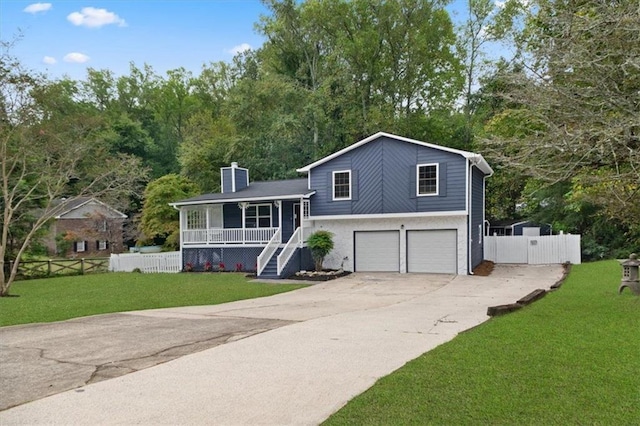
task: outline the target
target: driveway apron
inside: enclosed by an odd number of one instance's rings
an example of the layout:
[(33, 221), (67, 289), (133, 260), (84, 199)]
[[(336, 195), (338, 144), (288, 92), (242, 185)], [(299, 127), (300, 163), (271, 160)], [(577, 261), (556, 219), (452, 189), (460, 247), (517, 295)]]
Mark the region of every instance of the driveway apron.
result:
[(0, 412), (0, 424), (318, 424), (353, 398), (402, 365), (470, 328), (487, 320), (487, 306), (511, 303), (538, 288), (547, 289), (562, 277), (561, 266), (506, 266), (498, 265), (490, 277), (407, 274), (372, 274), (356, 273), (338, 280), (275, 296), (217, 305), (133, 312), (119, 315), (141, 323), (151, 319), (197, 321), (212, 325), (217, 320), (263, 321), (247, 328), (255, 330), (223, 344), (128, 374), (86, 385), (14, 407)]

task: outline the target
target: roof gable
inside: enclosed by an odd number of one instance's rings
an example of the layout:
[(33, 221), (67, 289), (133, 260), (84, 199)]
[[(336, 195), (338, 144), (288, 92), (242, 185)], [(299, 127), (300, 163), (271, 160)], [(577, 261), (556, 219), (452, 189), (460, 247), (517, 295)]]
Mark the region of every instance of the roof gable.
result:
[(125, 214), (102, 202), (94, 198), (82, 197), (78, 197), (67, 201), (63, 201), (60, 213), (55, 216), (55, 219), (80, 218), (85, 218), (96, 212), (104, 215), (110, 218), (121, 218), (123, 219), (127, 217)]
[(297, 169), (298, 172), (308, 172), (312, 169), (359, 147), (382, 137), (386, 137), (400, 141), (414, 144), (447, 152), (459, 155), (471, 161), (482, 171), (487, 174), (493, 174), (493, 170), (482, 156), (482, 155), (470, 152), (442, 146), (420, 141), (396, 135), (383, 132), (379, 132), (364, 139), (304, 167)]

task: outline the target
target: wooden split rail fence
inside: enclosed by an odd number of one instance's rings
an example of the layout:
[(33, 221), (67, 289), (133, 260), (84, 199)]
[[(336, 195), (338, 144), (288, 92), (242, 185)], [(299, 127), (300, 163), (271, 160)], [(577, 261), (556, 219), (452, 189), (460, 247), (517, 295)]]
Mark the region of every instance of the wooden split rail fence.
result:
[[(80, 259), (55, 259), (36, 261), (21, 261), (18, 266), (17, 279), (26, 279), (47, 277), (65, 275), (82, 275), (87, 273), (108, 272), (109, 258), (82, 258)], [(10, 271), (13, 267), (12, 261), (4, 265), (8, 267), (6, 272)]]

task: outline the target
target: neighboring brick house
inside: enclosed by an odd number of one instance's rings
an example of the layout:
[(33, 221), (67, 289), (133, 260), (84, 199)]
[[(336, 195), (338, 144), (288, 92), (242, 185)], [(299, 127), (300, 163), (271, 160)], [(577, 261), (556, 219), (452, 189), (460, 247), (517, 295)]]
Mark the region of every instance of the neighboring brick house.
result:
[(127, 215), (94, 198), (79, 198), (67, 201), (62, 201), (63, 207), (60, 213), (53, 218), (50, 233), (46, 243), (49, 253), (65, 257), (87, 257), (106, 256), (112, 253), (121, 253), (124, 249), (123, 225)]

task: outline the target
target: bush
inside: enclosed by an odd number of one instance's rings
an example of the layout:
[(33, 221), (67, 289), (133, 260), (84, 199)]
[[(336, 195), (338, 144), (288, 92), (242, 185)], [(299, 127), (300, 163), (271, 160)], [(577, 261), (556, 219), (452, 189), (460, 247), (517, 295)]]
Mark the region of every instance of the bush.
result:
[(323, 262), (326, 255), (333, 249), (334, 245), (332, 238), (333, 234), (329, 231), (321, 230), (315, 232), (309, 236), (307, 243), (315, 262), (315, 267), (316, 271), (321, 271)]

